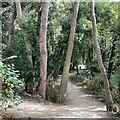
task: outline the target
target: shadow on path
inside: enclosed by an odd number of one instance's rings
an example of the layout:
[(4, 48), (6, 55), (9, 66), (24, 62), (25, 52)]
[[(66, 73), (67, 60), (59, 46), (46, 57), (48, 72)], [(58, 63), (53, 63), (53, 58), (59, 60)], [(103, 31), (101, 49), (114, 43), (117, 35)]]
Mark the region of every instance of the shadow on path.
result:
[[(23, 103), (12, 109), (8, 109), (7, 113), (15, 117), (16, 118), (29, 118), (27, 117), (36, 118), (108, 118), (105, 106), (105, 104), (100, 102), (97, 100), (91, 95), (84, 93), (80, 87), (78, 87), (71, 82), (69, 80), (68, 89), (68, 97), (67, 95), (66, 101), (64, 105), (54, 104), (50, 104), (46, 105), (42, 103), (40, 103), (36, 100), (33, 100), (25, 99)], [(60, 77), (59, 78), (60, 80)]]

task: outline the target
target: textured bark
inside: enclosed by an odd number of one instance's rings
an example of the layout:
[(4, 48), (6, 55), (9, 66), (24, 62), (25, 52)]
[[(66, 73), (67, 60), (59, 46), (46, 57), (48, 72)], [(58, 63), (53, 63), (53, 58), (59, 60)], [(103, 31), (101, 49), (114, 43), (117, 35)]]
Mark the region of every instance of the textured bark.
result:
[(46, 40), (47, 30), (48, 16), (49, 6), (49, 2), (43, 2), (42, 5), (41, 21), (40, 28), (40, 41), (39, 39), (40, 43), (39, 41), (40, 51), (40, 83), (39, 88), (38, 92), (39, 90), (39, 95), (44, 99), (46, 99), (46, 87), (47, 71), (47, 49)]
[[(14, 3), (13, 5), (12, 12), (12, 16), (11, 17), (9, 31), (8, 40), (7, 47), (6, 56), (9, 57), (11, 56), (10, 51), (11, 46), (13, 42), (14, 36), (14, 29), (15, 25), (14, 24), (16, 17), (16, 13)], [(7, 59), (6, 62), (6, 64), (10, 64), (10, 59)]]
[(80, 74), (78, 65), (76, 65), (77, 73), (78, 76)]
[(99, 69), (100, 69), (104, 85), (105, 94), (105, 98), (106, 106), (108, 111), (112, 111), (113, 107), (113, 103), (111, 94), (110, 89), (109, 82), (107, 76), (107, 74), (105, 68), (103, 64), (101, 53), (99, 44), (98, 39), (98, 33), (97, 29), (96, 20), (94, 8), (94, 0), (90, 0), (91, 15), (92, 17), (93, 33), (93, 37), (96, 51), (96, 55), (98, 60)]
[(74, 43), (74, 39), (75, 35), (76, 24), (78, 12), (79, 6), (79, 2), (74, 2), (74, 8), (71, 22), (71, 26), (70, 33), (69, 37), (68, 46), (67, 52), (65, 60), (64, 65), (62, 76), (60, 88), (59, 98), (59, 102), (61, 102), (65, 99), (67, 90), (67, 88), (69, 73), (70, 63), (72, 55)]
[[(24, 28), (24, 22), (22, 18), (22, 13), (21, 6), (20, 2), (15, 2), (17, 15), (17, 19), (18, 23), (23, 35), (25, 42), (27, 56), (26, 56), (29, 63), (29, 67), (32, 71), (33, 67), (33, 66), (32, 51), (32, 47), (30, 43), (29, 42), (28, 35), (25, 29)], [(33, 77), (32, 73), (30, 73), (27, 79), (28, 82), (27, 83), (26, 88), (28, 89), (25, 91), (31, 94), (33, 94)]]

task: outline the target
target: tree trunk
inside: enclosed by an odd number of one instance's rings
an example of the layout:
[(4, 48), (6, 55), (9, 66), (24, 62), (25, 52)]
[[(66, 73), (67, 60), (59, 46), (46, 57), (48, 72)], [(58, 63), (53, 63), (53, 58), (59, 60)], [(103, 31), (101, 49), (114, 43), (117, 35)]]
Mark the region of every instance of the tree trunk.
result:
[(80, 74), (78, 65), (76, 65), (77, 73), (78, 76)]
[[(13, 2), (12, 14), (10, 24), (9, 31), (8, 42), (7, 46), (6, 57), (10, 57), (10, 48), (13, 42), (14, 36), (14, 27), (15, 27), (14, 23), (16, 18), (16, 15), (15, 6)], [(10, 59), (7, 59), (6, 62), (6, 64), (10, 64)]]
[(68, 81), (69, 73), (70, 63), (72, 55), (74, 43), (74, 39), (75, 35), (76, 24), (78, 12), (79, 6), (79, 2), (74, 2), (74, 9), (72, 18), (71, 23), (70, 35), (69, 36), (68, 47), (66, 56), (63, 70), (61, 82), (60, 89), (59, 98), (59, 102), (61, 102), (65, 99), (66, 95)]
[(105, 93), (105, 99), (107, 110), (108, 111), (112, 111), (113, 109), (113, 103), (111, 94), (110, 89), (109, 83), (106, 72), (105, 68), (103, 64), (101, 53), (99, 44), (98, 39), (98, 33), (97, 29), (96, 20), (94, 8), (94, 0), (90, 0), (91, 13), (92, 19), (93, 31), (94, 45), (95, 43), (96, 54), (98, 61), (99, 68), (101, 72), (102, 77), (104, 85)]
[(46, 38), (47, 30), (48, 16), (49, 6), (49, 2), (43, 2), (42, 5), (41, 21), (40, 28), (40, 40), (39, 44), (40, 48), (40, 82), (39, 91), (39, 95), (44, 99), (46, 99), (46, 87), (47, 71), (47, 51)]
[[(23, 35), (25, 42), (27, 57), (27, 59), (29, 64), (29, 68), (32, 70), (33, 69), (33, 65), (32, 52), (32, 47), (30, 43), (29, 42), (28, 35), (25, 29), (24, 28), (24, 22), (22, 18), (22, 13), (21, 6), (20, 2), (15, 2), (17, 15), (17, 20), (20, 28), (23, 34)], [(26, 92), (31, 93), (29, 94), (33, 94), (33, 78), (32, 71), (28, 76), (27, 81), (28, 81), (26, 86), (28, 86), (25, 88), (28, 88)], [(32, 77), (31, 78), (31, 79), (28, 78)]]

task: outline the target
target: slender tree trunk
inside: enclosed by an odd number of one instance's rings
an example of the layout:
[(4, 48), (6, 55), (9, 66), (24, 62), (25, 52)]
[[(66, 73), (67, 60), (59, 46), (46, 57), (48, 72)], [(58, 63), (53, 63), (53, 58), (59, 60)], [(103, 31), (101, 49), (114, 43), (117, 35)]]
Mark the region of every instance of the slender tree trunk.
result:
[(109, 83), (106, 72), (105, 68), (103, 64), (101, 53), (99, 44), (98, 39), (98, 33), (97, 29), (96, 20), (94, 8), (94, 0), (90, 0), (91, 15), (92, 17), (93, 33), (94, 43), (95, 44), (96, 54), (98, 61), (99, 68), (101, 72), (102, 77), (104, 85), (105, 93), (105, 99), (107, 110), (108, 111), (112, 111), (113, 109), (113, 103), (111, 94), (110, 89)]
[[(8, 41), (6, 55), (8, 57), (10, 57), (10, 49), (13, 42), (14, 36), (14, 27), (15, 27), (14, 23), (16, 18), (16, 15), (15, 6), (13, 2), (12, 14), (10, 24), (9, 30)], [(10, 59), (7, 59), (6, 62), (6, 64), (10, 64)]]
[(80, 74), (78, 65), (76, 65), (77, 73), (78, 76)]
[(70, 63), (72, 55), (74, 43), (74, 39), (75, 35), (76, 24), (78, 12), (79, 6), (79, 2), (74, 2), (74, 7), (73, 14), (71, 22), (71, 26), (70, 33), (69, 37), (68, 46), (67, 52), (65, 60), (64, 65), (62, 76), (60, 88), (59, 98), (59, 102), (61, 102), (65, 99), (66, 95), (68, 81), (69, 73)]
[[(29, 64), (29, 68), (32, 70), (33, 69), (33, 65), (32, 52), (32, 47), (30, 43), (29, 42), (28, 35), (25, 29), (24, 28), (24, 22), (22, 18), (22, 13), (20, 1), (18, 2), (19, 1), (15, 2), (17, 15), (17, 20), (20, 28), (23, 34), (23, 35), (25, 42), (27, 57), (27, 59)], [(28, 76), (27, 81), (26, 79), (27, 83), (26, 88), (28, 89), (25, 91), (31, 94), (33, 94), (33, 76), (31, 72)]]
[(41, 22), (40, 27), (40, 40), (39, 44), (40, 48), (40, 82), (39, 91), (39, 95), (44, 99), (46, 99), (46, 87), (47, 71), (47, 48), (46, 41), (47, 29), (48, 19), (49, 3), (48, 1), (44, 2), (42, 4)]

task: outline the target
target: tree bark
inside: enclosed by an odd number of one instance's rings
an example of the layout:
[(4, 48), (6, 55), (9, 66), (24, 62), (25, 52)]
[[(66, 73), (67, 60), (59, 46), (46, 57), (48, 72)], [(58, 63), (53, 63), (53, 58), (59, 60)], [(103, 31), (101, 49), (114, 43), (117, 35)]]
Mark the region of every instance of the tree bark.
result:
[(74, 43), (75, 32), (76, 28), (76, 24), (78, 12), (79, 6), (79, 2), (74, 2), (74, 8), (71, 22), (71, 26), (70, 33), (69, 37), (68, 46), (67, 52), (65, 60), (64, 65), (62, 76), (60, 88), (59, 98), (59, 102), (65, 101), (64, 100), (66, 96), (67, 88), (69, 73), (70, 63), (72, 55)]
[[(10, 24), (9, 30), (8, 41), (7, 46), (6, 57), (10, 57), (10, 49), (13, 42), (14, 36), (14, 27), (15, 27), (14, 23), (16, 18), (16, 15), (15, 6), (13, 2), (12, 14)], [(10, 64), (10, 59), (7, 59), (6, 62), (6, 64)]]
[(76, 65), (77, 73), (78, 76), (80, 74), (78, 65)]
[[(25, 29), (24, 28), (24, 22), (22, 18), (22, 13), (20, 1), (18, 2), (19, 1), (15, 2), (17, 15), (17, 20), (20, 28), (23, 34), (23, 35), (25, 42), (27, 57), (27, 59), (29, 63), (29, 67), (32, 71), (33, 68), (33, 64), (32, 53), (32, 47), (30, 43), (29, 42), (28, 35)], [(25, 81), (27, 81), (26, 88), (28, 89), (25, 91), (31, 94), (33, 94), (33, 76), (31, 72), (28, 76), (27, 80)]]
[(94, 6), (94, 0), (90, 0), (90, 6), (92, 19), (93, 33), (93, 37), (96, 51), (96, 55), (98, 60), (99, 69), (100, 69), (104, 85), (105, 95), (105, 99), (107, 110), (108, 111), (112, 111), (113, 109), (113, 103), (111, 94), (110, 89), (109, 82), (107, 76), (107, 74), (105, 68), (103, 64), (101, 53), (99, 44), (98, 39), (98, 33), (97, 29), (96, 20)]
[(47, 48), (46, 41), (47, 29), (48, 19), (49, 3), (48, 1), (44, 2), (42, 4), (41, 22), (40, 27), (40, 37), (39, 41), (40, 53), (40, 83), (39, 88), (38, 92), (39, 90), (39, 95), (44, 99), (46, 99), (46, 87), (47, 71)]

